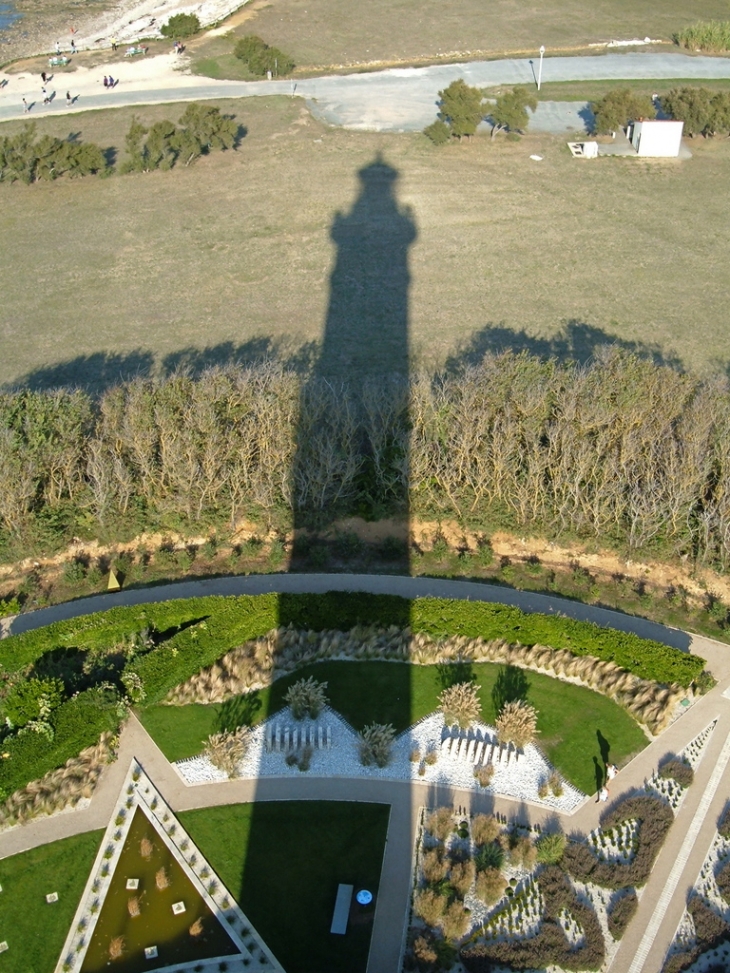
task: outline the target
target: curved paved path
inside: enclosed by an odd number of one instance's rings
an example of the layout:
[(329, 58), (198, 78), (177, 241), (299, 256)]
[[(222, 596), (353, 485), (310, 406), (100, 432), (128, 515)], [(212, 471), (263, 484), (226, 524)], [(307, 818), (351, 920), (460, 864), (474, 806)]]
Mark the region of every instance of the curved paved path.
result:
[(210, 595), (255, 595), (269, 593), (322, 593), (330, 591), (359, 591), (377, 594), (392, 594), (411, 599), (421, 597), (447, 598), (508, 604), (532, 613), (558, 614), (660, 641), (687, 652), (693, 639), (687, 633), (638, 617), (562, 598), (475, 582), (455, 581), (436, 578), (387, 575), (328, 574), (272, 574), (208, 578), (148, 587), (132, 588), (113, 593), (92, 596), (19, 615), (0, 623), (2, 635), (15, 634), (44, 626), (56, 621), (70, 619), (120, 605), (135, 605)]
[[(383, 131), (420, 131), (435, 118), (437, 93), (457, 77), (479, 87), (518, 83), (535, 85), (532, 60), (513, 59), (430, 66), (423, 68), (396, 68), (383, 71), (296, 80), (249, 82), (219, 81), (183, 73), (180, 61), (170, 54), (148, 59), (104, 65), (90, 72), (80, 63), (76, 72), (57, 75), (50, 88), (58, 86), (55, 100), (49, 107), (42, 104), (39, 78), (29, 73), (0, 75), (9, 82), (0, 91), (0, 120), (21, 116), (23, 95), (34, 102), (31, 116), (66, 113), (65, 92), (68, 87), (78, 98), (70, 112), (129, 105), (281, 94), (304, 97), (314, 114), (330, 124), (356, 129)], [(730, 77), (730, 58), (670, 54), (631, 53), (575, 57), (547, 57), (543, 65), (543, 82), (585, 80), (672, 79), (706, 80)], [(113, 68), (121, 83), (109, 93), (101, 87), (102, 74)]]
[[(714, 834), (716, 820), (730, 787), (730, 744), (730, 701), (722, 695), (730, 686), (730, 648), (708, 639), (688, 636), (641, 620), (563, 600), (479, 584), (422, 578), (318, 575), (275, 575), (258, 577), (213, 579), (104, 595), (19, 616), (9, 627), (14, 631), (38, 627), (58, 617), (72, 617), (124, 601), (130, 604), (203, 594), (261, 593), (267, 591), (367, 590), (416, 597), (420, 595), (502, 601), (534, 611), (550, 611), (590, 618), (615, 627), (679, 642), (708, 658), (719, 685), (695, 704), (619, 773), (615, 789), (626, 791), (641, 787), (666, 753), (679, 751), (714, 720), (718, 721), (696, 775), (642, 897), (638, 917), (631, 925), (611, 966), (611, 973), (657, 973)], [(417, 782), (309, 777), (235, 781), (189, 787), (183, 782), (134, 715), (121, 733), (119, 759), (105, 770), (88, 808), (46, 818), (0, 833), (0, 858), (64, 837), (105, 827), (112, 813), (130, 760), (136, 756), (175, 811), (255, 800), (313, 799), (366, 801), (389, 804), (391, 812), (367, 973), (395, 973), (399, 967), (410, 898), (413, 850), (420, 806), (452, 804), (467, 811), (499, 812), (510, 819), (546, 824), (557, 815), (545, 809), (475, 792)], [(561, 815), (564, 829), (587, 831), (597, 826), (602, 807), (590, 799), (571, 815)]]

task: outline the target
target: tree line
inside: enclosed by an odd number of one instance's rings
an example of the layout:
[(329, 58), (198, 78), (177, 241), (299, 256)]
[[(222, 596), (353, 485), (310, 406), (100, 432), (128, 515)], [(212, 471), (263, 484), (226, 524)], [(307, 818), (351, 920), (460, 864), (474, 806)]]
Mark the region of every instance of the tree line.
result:
[[(223, 115), (218, 107), (193, 103), (187, 106), (177, 125), (167, 120), (156, 122), (148, 129), (137, 118), (133, 119), (125, 139), (128, 157), (119, 168), (120, 173), (147, 171), (157, 168), (168, 169), (180, 162), (189, 165), (202, 155), (218, 149), (235, 148), (245, 132), (230, 116)], [(35, 123), (27, 123), (14, 135), (0, 137), (0, 181), (31, 183), (56, 179), (63, 176), (111, 175), (114, 170), (109, 158), (110, 153), (94, 143), (81, 141), (71, 134), (65, 140), (45, 134), (38, 137)]]
[[(730, 135), (730, 91), (712, 91), (702, 87), (683, 86), (672, 89), (658, 99), (662, 111), (669, 119), (684, 121), (684, 134), (689, 136), (700, 135), (707, 137), (719, 134)], [(642, 119), (654, 119), (657, 114), (657, 100), (647, 95), (636, 94), (628, 88), (615, 88), (591, 105), (595, 120), (594, 129), (597, 134), (604, 134), (626, 127), (630, 122)]]
[(450, 375), (415, 374), (410, 380), (371, 382), (356, 388), (304, 377), (273, 364), (216, 368), (195, 377), (181, 373), (160, 381), (139, 378), (111, 388), (96, 401), (80, 390), (23, 391), (0, 393), (0, 549), (7, 559), (14, 551), (61, 545), (74, 535), (105, 538), (146, 528), (232, 522), (245, 514), (272, 525), (356, 514), (383, 516), (409, 510), (422, 516), (453, 517), (470, 524), (590, 538), (628, 550), (686, 556), (725, 570), (730, 560), (730, 391), (724, 378), (703, 379), (614, 350), (604, 350), (588, 367), (513, 353), (486, 356), (480, 364)]

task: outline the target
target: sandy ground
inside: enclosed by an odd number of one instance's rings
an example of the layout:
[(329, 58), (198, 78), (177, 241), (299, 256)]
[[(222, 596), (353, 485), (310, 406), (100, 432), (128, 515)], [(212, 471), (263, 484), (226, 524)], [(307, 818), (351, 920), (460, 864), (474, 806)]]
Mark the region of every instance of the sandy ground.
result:
[[(174, 15), (180, 13), (196, 13), (203, 27), (214, 26), (243, 6), (249, 0), (204, 0), (196, 3), (173, 0), (123, 0), (111, 4), (104, 12), (85, 17), (77, 15), (70, 25), (68, 13), (59, 11), (55, 16), (53, 11), (41, 20), (30, 13), (24, 15), (0, 37), (0, 60), (55, 52), (57, 41), (65, 54), (71, 51), (70, 43), (72, 36), (77, 51), (109, 49), (114, 38), (122, 45), (127, 45), (144, 39), (161, 38), (160, 28)], [(71, 34), (70, 27), (74, 27), (75, 33)]]

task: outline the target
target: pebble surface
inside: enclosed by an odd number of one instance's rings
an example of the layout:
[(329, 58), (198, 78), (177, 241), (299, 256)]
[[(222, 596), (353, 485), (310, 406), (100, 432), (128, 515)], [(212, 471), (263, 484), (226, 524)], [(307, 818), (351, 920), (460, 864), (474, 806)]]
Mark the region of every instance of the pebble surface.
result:
[[(238, 777), (246, 778), (299, 776), (302, 772), (296, 765), (287, 765), (284, 752), (269, 751), (266, 746), (268, 724), (282, 729), (306, 731), (317, 740), (320, 726), (325, 737), (329, 727), (332, 748), (314, 749), (308, 772), (311, 776), (411, 780), (477, 790), (548, 807), (568, 813), (584, 802), (587, 796), (563, 780), (563, 794), (558, 797), (551, 794), (542, 799), (538, 797), (538, 787), (554, 770), (538, 748), (529, 744), (516, 760), (514, 750), (507, 761), (495, 762), (492, 781), (488, 788), (481, 788), (474, 776), (474, 764), (463, 755), (466, 745), (461, 748), (462, 756), (453, 756), (441, 749), (444, 736), (455, 731), (446, 727), (441, 712), (433, 713), (396, 737), (393, 745), (389, 764), (383, 768), (362, 766), (359, 757), (359, 736), (339, 714), (326, 707), (316, 720), (294, 721), (288, 708), (280, 711), (252, 730), (247, 753), (238, 766)], [(173, 765), (186, 783), (191, 784), (225, 781), (229, 778), (202, 755), (178, 762)], [(495, 728), (478, 722), (471, 729), (472, 739), (493, 741), (497, 738)], [(429, 752), (436, 755), (435, 763), (427, 763), (424, 759)], [(414, 751), (418, 751), (422, 759), (411, 760)]]

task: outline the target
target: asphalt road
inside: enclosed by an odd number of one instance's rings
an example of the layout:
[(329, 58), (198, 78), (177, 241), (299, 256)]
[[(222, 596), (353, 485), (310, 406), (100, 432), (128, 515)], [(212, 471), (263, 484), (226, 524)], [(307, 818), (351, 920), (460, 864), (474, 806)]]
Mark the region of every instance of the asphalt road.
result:
[[(71, 111), (130, 105), (280, 94), (303, 97), (315, 115), (330, 124), (354, 129), (397, 132), (420, 130), (435, 119), (437, 92), (461, 76), (468, 84), (482, 87), (517, 83), (534, 84), (534, 64), (530, 59), (507, 60), (396, 69), (370, 73), (297, 80), (249, 82), (216, 81), (172, 72), (145, 80), (145, 61), (135, 64), (136, 79), (128, 81), (124, 77), (114, 92), (104, 92), (95, 76), (64, 75), (60, 85), (72, 84), (78, 97)], [(636, 52), (590, 56), (545, 58), (542, 82), (585, 80), (672, 79), (704, 80), (730, 78), (730, 58)], [(554, 103), (539, 110), (532, 129), (560, 132), (584, 129), (581, 104)], [(0, 89), (0, 120), (22, 116), (23, 81), (8, 74), (8, 83)], [(46, 108), (38, 98), (30, 113), (31, 117), (68, 111), (60, 90), (54, 102)]]

